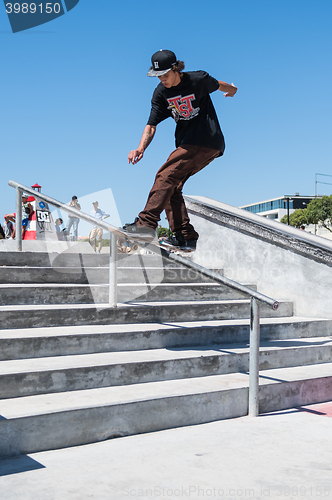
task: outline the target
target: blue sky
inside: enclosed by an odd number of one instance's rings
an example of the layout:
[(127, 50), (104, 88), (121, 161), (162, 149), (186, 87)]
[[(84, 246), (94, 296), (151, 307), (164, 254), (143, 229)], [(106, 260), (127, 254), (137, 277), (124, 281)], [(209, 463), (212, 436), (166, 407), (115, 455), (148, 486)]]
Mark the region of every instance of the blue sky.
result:
[[(148, 0), (124, 0), (120, 2), (109, 0), (80, 0), (79, 4), (67, 14), (49, 23), (24, 32), (12, 34), (4, 6), (0, 4), (1, 112), (1, 215), (14, 211), (15, 193), (8, 185), (9, 178), (28, 186), (39, 182), (44, 193), (67, 203), (75, 193), (79, 198), (111, 188), (122, 222), (131, 222), (144, 206), (156, 172), (174, 148), (174, 122), (170, 119), (159, 125), (154, 140), (145, 153), (143, 160), (135, 166), (127, 164), (128, 151), (137, 147), (149, 114), (151, 95), (159, 80), (146, 77), (152, 53), (162, 48), (172, 49), (186, 65), (187, 70), (204, 69), (217, 79), (238, 85), (238, 92), (234, 98), (225, 98), (221, 92), (215, 92), (212, 97), (226, 141), (226, 153), (186, 183), (184, 194), (203, 195), (237, 206), (297, 192), (303, 195), (315, 194), (315, 173), (332, 174), (331, 150), (332, 82), (331, 54), (332, 50), (332, 0), (204, 0), (156, 2)], [(318, 194), (331, 194), (332, 186), (319, 184)]]

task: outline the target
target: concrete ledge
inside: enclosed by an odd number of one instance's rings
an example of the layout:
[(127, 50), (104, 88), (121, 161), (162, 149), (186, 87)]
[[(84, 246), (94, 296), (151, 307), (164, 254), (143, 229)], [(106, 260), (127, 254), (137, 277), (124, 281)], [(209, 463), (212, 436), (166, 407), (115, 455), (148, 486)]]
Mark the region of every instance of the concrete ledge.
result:
[(208, 220), (231, 228), (260, 239), (293, 251), (311, 258), (315, 260), (332, 266), (332, 242), (323, 238), (266, 218), (242, 209), (236, 208), (221, 202), (204, 197), (196, 196), (185, 196), (186, 204), (189, 213), (201, 216)]
[(200, 235), (196, 252), (193, 257), (194, 261), (205, 267), (219, 267), (224, 269), (225, 276), (237, 282), (255, 282), (258, 291), (268, 296), (281, 297), (293, 301), (295, 314), (300, 316), (332, 318), (330, 291), (332, 287), (332, 242), (328, 240), (265, 218), (261, 216), (203, 197), (186, 197), (186, 202), (193, 224)]

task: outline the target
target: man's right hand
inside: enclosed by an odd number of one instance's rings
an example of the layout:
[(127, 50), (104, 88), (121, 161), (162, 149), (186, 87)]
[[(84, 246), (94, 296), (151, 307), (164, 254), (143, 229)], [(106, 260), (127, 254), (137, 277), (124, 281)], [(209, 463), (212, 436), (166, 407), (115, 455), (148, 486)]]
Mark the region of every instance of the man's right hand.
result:
[(128, 158), (128, 163), (132, 163), (133, 165), (140, 161), (143, 157), (144, 152), (148, 146), (151, 142), (155, 134), (156, 128), (155, 126), (146, 125), (146, 126), (143, 132), (139, 146), (136, 150), (133, 150), (129, 153)]
[(130, 151), (128, 157), (128, 163), (132, 163), (133, 165), (140, 161), (143, 157), (144, 152), (139, 149), (138, 149)]

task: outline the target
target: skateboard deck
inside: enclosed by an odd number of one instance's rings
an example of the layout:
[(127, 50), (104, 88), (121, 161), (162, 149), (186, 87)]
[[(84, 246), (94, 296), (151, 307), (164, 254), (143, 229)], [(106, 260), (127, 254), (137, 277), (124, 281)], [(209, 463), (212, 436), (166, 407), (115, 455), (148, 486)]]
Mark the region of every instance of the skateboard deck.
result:
[(189, 249), (183, 249), (167, 243), (164, 241), (159, 241), (158, 244), (160, 247), (178, 255), (184, 256), (187, 257), (191, 256), (194, 252), (196, 250), (192, 249), (188, 248)]
[(135, 239), (125, 232), (120, 229), (116, 232), (120, 231), (123, 235), (116, 234), (117, 238), (118, 253), (129, 253), (133, 251), (137, 251), (140, 247), (142, 248), (146, 248), (151, 245), (156, 246), (162, 249), (176, 254), (182, 256), (188, 257), (195, 251), (192, 249), (184, 249), (178, 248), (163, 241), (158, 241), (154, 240), (148, 241), (143, 239), (141, 240)]
[(125, 237), (119, 237), (118, 235), (117, 240), (118, 253), (129, 253), (132, 251), (137, 251), (139, 247), (139, 246), (136, 241), (132, 241)]

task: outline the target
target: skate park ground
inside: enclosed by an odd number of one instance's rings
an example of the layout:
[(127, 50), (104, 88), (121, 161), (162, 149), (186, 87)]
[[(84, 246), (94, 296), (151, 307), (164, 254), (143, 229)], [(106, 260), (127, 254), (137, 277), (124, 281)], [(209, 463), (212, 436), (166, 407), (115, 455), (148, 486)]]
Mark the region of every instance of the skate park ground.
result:
[(332, 499), (332, 468), (331, 449), (332, 427), (332, 402), (328, 402), (261, 415), (257, 418), (245, 417), (133, 436), (119, 438), (89, 445), (37, 453), (0, 460), (0, 499), (5, 500), (83, 500), (94, 499), (101, 500), (149, 498), (171, 499), (182, 498), (200, 499), (211, 498), (222, 500), (239, 499)]

